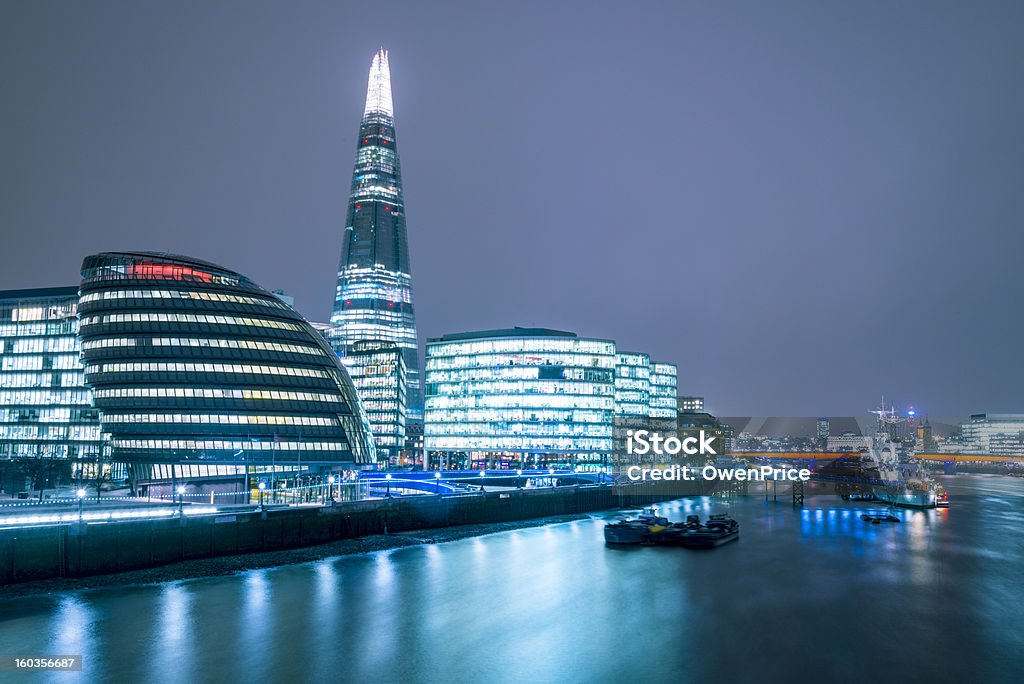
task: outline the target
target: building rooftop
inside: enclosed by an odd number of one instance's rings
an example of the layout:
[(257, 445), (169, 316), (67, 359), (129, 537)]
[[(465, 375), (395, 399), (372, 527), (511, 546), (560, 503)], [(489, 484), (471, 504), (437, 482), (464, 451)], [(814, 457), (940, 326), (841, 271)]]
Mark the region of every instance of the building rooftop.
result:
[(428, 339), (430, 343), (489, 338), (525, 337), (563, 337), (574, 338), (578, 337), (577, 333), (544, 328), (525, 328), (516, 326), (512, 328), (447, 334), (440, 337)]
[(48, 298), (72, 296), (77, 296), (79, 291), (78, 285), (73, 286), (9, 290), (0, 290), (0, 300), (15, 300), (41, 298)]

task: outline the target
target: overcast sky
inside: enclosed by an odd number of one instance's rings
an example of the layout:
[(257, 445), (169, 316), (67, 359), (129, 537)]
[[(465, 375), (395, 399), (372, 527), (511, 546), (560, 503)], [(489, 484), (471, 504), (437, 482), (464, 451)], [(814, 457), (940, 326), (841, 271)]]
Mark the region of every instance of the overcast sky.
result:
[(420, 337), (514, 325), (555, 327), (606, 339), (679, 365), (680, 393), (706, 395), (710, 409), (730, 415), (862, 415), (884, 394), (934, 415), (1024, 410), (1024, 235), (1024, 2), (479, 2), (72, 2), (0, 0), (0, 289), (76, 284), (82, 256), (102, 250), (136, 249), (170, 251), (212, 260), (295, 295), (297, 308), (311, 320), (326, 320), (331, 308), (366, 75), (375, 48), (389, 48)]

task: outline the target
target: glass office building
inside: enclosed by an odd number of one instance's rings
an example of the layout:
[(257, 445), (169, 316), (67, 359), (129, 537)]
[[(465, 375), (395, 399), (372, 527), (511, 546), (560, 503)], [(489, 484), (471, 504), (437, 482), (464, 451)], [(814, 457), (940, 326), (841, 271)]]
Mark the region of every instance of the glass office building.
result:
[[(17, 468), (19, 460), (30, 459), (59, 462), (60, 466), (50, 479), (63, 479), (96, 464), (101, 455), (102, 443), (98, 412), (91, 406), (91, 393), (84, 383), (84, 369), (79, 357), (77, 305), (78, 287), (0, 291), (0, 461), (8, 461)], [(5, 489), (26, 486), (17, 473), (5, 468)]]
[(408, 407), (410, 419), (421, 419), (423, 402), (401, 173), (396, 141), (388, 53), (382, 50), (374, 56), (369, 76), (365, 109), (360, 128), (331, 324), (330, 342), (339, 353), (346, 356), (359, 341), (372, 340), (395, 343), (402, 351), (407, 375)]
[(355, 344), (352, 349), (342, 360), (352, 380), (367, 416), (376, 445), (378, 458), (384, 466), (398, 463), (399, 454), (405, 448), (406, 434), (406, 373), (402, 351), (395, 343), (375, 341), (362, 341)]
[(618, 352), (615, 375), (614, 453), (616, 464), (631, 463), (637, 460), (627, 452), (627, 441), (631, 433), (640, 430), (650, 430), (651, 365), (649, 355), (644, 353), (630, 352)]
[(663, 433), (674, 433), (677, 428), (677, 367), (673, 364), (657, 362), (651, 362), (650, 369), (649, 413), (651, 421), (651, 429)]
[(1016, 456), (1024, 456), (1024, 414), (973, 414), (970, 418), (970, 422), (962, 425), (961, 430), (964, 453), (969, 453)]
[(593, 467), (605, 463), (612, 450), (612, 425), (615, 408), (615, 343), (609, 340), (580, 338), (575, 333), (535, 328), (517, 328), (447, 335), (429, 340), (427, 347), (424, 449), (449, 465), (498, 466), (560, 464)]
[(94, 405), (100, 410), (103, 431), (110, 434), (113, 460), (127, 463), (132, 480), (216, 476), (248, 471), (250, 465), (293, 463), (310, 470), (352, 468), (375, 463), (375, 451), (368, 425), (349, 376), (323, 337), (289, 306), (242, 275), (219, 266), (186, 257), (153, 253), (124, 252), (93, 255), (84, 259), (79, 304), (79, 331), (86, 384), (92, 388)]

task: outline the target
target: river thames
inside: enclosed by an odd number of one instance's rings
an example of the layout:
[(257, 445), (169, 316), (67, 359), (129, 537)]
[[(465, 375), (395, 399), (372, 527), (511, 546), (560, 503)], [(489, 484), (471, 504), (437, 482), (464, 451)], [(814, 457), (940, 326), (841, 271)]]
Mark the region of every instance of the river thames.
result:
[(660, 511), (675, 521), (689, 513), (729, 512), (742, 524), (740, 541), (708, 552), (671, 548), (607, 548), (601, 529), (615, 514), (596, 514), (585, 520), (205, 579), (0, 599), (0, 651), (7, 655), (83, 655), (83, 673), (0, 674), (5, 681), (188, 682), (208, 681), (497, 682), (891, 682), (1014, 682), (1024, 677), (1024, 481), (992, 476), (941, 477), (953, 500), (950, 510), (899, 511), (903, 524), (869, 525), (859, 518), (862, 507), (831, 496), (812, 495), (802, 511), (753, 496), (735, 499), (694, 498), (663, 504)]

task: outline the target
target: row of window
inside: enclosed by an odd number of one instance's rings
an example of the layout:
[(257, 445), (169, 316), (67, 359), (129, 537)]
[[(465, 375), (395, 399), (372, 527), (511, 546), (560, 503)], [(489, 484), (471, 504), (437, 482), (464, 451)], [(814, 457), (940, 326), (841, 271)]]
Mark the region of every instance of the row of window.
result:
[(50, 337), (34, 337), (7, 339), (0, 338), (0, 354), (6, 353), (17, 354), (48, 353), (69, 353), (78, 351), (77, 337), (71, 335)]
[(544, 380), (447, 383), (433, 384), (428, 378), (428, 395), (508, 395), (533, 394), (562, 394), (590, 396), (595, 395), (614, 395), (614, 387), (609, 383), (573, 382)]
[(340, 395), (311, 392), (275, 390), (224, 389), (216, 388), (168, 387), (153, 387), (149, 388), (133, 387), (131, 388), (107, 388), (95, 390), (95, 398), (100, 399), (145, 398), (232, 399), (245, 400), (280, 400), (318, 402), (340, 402)]
[(317, 416), (246, 415), (224, 414), (148, 414), (114, 414), (108, 413), (103, 416), (103, 423), (114, 423), (135, 424), (139, 423), (178, 424), (213, 424), (236, 425), (289, 425), (313, 427), (331, 427), (339, 425), (336, 418)]
[(88, 316), (82, 317), (80, 323), (82, 327), (98, 324), (157, 322), (172, 323), (194, 323), (208, 325), (212, 324), (223, 325), (234, 325), (246, 327), (262, 327), (286, 330), (303, 331), (303, 327), (295, 323), (268, 319), (217, 315), (177, 313), (126, 313), (124, 314), (109, 314)]
[[(303, 345), (240, 339), (200, 338), (186, 337), (182, 338), (151, 338), (148, 343), (154, 347), (179, 347), (225, 349), (232, 349), (318, 355), (322, 354), (321, 348)], [(126, 338), (122, 337), (90, 340), (82, 344), (83, 351), (91, 351), (97, 349), (135, 347), (137, 343), (136, 338)]]
[(568, 423), (560, 424), (538, 423), (445, 423), (429, 422), (425, 424), (425, 435), (429, 437), (449, 435), (480, 436), (548, 436), (569, 438), (578, 436), (597, 437), (611, 437), (613, 433), (612, 424), (576, 424)]
[(101, 363), (89, 366), (86, 370), (86, 374), (105, 373), (153, 372), (218, 373), (237, 374), (276, 375), (297, 377), (328, 378), (332, 377), (329, 373), (316, 369), (260, 365), (213, 363), (155, 362), (134, 362), (130, 363)]
[(600, 354), (567, 352), (563, 353), (550, 352), (520, 353), (491, 353), (459, 354), (440, 357), (434, 356), (432, 346), (428, 354), (426, 366), (427, 371), (479, 368), (495, 369), (499, 367), (513, 368), (519, 366), (533, 367), (540, 366), (558, 366), (588, 368), (603, 368), (610, 369), (616, 366), (614, 356)]
[(348, 451), (347, 442), (331, 441), (264, 441), (256, 442), (249, 440), (208, 440), (124, 439), (113, 439), (112, 444), (113, 448), (145, 450), (240, 450), (248, 452), (261, 451), (314, 451), (325, 452)]
[(553, 439), (549, 437), (540, 437), (534, 438), (519, 436), (495, 437), (475, 435), (473, 436), (444, 436), (426, 437), (424, 443), (426, 451), (505, 451), (513, 453), (546, 452), (581, 453), (600, 453), (611, 454), (613, 439), (586, 437)]
[(145, 299), (177, 299), (233, 303), (264, 306), (279, 308), (287, 308), (285, 304), (279, 300), (204, 291), (191, 291), (147, 290), (106, 290), (83, 295), (79, 300), (79, 305), (95, 301), (106, 300)]
[(614, 398), (610, 396), (587, 396), (544, 394), (512, 394), (503, 396), (427, 396), (426, 401), (426, 409), (473, 408), (497, 408), (504, 409), (513, 408), (536, 409), (560, 408), (595, 409), (612, 410), (614, 407)]

